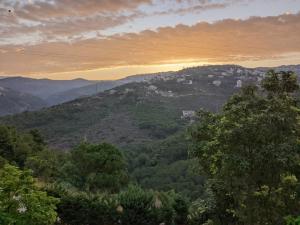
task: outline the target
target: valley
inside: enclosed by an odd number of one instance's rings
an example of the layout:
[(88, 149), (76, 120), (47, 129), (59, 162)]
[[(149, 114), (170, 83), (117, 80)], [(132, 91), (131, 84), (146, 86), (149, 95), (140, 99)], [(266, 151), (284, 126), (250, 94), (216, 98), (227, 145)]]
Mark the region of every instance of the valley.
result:
[(267, 69), (249, 69), (232, 65), (224, 66), (209, 66), (190, 68), (175, 72), (157, 74), (146, 81), (142, 78), (142, 82), (130, 82), (88, 97), (83, 97), (72, 101), (33, 112), (26, 112), (19, 114), (0, 118), (0, 123), (17, 127), (19, 130), (28, 131), (35, 129), (39, 130), (51, 148), (68, 150), (82, 142), (100, 143), (105, 142), (113, 144), (120, 147), (128, 162), (128, 169), (131, 177), (143, 187), (166, 191), (172, 189), (191, 197), (202, 195), (204, 182), (203, 177), (194, 175), (191, 166), (194, 162), (189, 159), (187, 153), (189, 146), (186, 135), (186, 131), (193, 122), (196, 113), (200, 108), (213, 112), (219, 112), (224, 104), (232, 94), (239, 92), (242, 87), (250, 84), (259, 85)]

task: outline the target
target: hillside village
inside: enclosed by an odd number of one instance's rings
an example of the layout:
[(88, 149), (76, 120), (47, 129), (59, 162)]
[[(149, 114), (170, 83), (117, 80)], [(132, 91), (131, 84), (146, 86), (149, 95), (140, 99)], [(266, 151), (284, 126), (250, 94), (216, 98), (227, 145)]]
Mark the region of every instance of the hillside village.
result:
[[(225, 101), (234, 93), (238, 92), (240, 88), (249, 84), (259, 85), (265, 73), (270, 68), (261, 68), (251, 69), (233, 65), (221, 65), (219, 66), (205, 66), (188, 68), (175, 72), (166, 72), (147, 75), (141, 75), (136, 79), (128, 77), (135, 82), (129, 82), (98, 93), (89, 97), (85, 96), (72, 101), (35, 112), (22, 114), (2, 119), (5, 123), (15, 125), (20, 128), (31, 129), (39, 129), (47, 138), (49, 142), (61, 147), (69, 147), (80, 141), (84, 136), (90, 141), (105, 140), (122, 146), (135, 143), (143, 143), (153, 139), (160, 139), (177, 132), (192, 120), (193, 115), (201, 108), (215, 112), (220, 110)], [(65, 120), (66, 112), (68, 116), (68, 121)], [(300, 66), (292, 66), (295, 70)], [(74, 135), (69, 135), (70, 131)], [(282, 68), (274, 68), (278, 70)], [(24, 121), (26, 116), (26, 124)], [(60, 124), (64, 124), (63, 128)]]

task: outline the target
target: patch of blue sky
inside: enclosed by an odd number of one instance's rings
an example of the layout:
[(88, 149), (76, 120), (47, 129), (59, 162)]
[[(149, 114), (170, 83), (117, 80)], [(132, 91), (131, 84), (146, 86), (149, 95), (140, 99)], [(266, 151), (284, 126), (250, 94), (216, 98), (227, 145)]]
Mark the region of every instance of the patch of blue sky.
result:
[[(207, 22), (211, 23), (226, 19), (245, 19), (256, 16), (256, 17), (277, 16), (286, 13), (290, 13), (294, 14), (300, 12), (300, 0), (255, 0), (251, 1), (233, 1), (236, 3), (229, 4), (222, 8), (212, 8), (204, 10), (192, 11), (185, 13), (171, 13), (159, 14), (162, 12), (167, 12), (171, 10), (175, 11), (183, 7), (192, 7), (190, 6), (180, 4), (170, 3), (170, 0), (160, 4), (158, 3), (151, 5), (144, 5), (139, 7), (140, 11), (148, 15), (135, 18), (127, 23), (101, 31), (101, 35), (112, 35), (122, 33), (138, 33), (144, 30), (154, 30), (160, 27), (166, 27), (168, 26), (173, 27), (179, 24), (190, 25), (190, 26), (201, 22)], [(225, 3), (229, 1), (222, 1)]]

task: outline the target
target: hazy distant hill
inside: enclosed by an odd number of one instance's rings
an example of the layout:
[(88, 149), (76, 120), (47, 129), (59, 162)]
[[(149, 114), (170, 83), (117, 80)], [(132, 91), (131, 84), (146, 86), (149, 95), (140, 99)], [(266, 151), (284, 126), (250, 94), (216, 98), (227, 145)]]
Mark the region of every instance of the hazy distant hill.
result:
[(0, 79), (0, 86), (4, 87), (9, 88), (16, 91), (33, 95), (38, 97), (44, 99), (48, 98), (49, 96), (57, 93), (84, 86), (94, 83), (94, 81), (85, 80), (83, 79), (65, 80), (61, 80), (39, 79), (34, 79), (22, 77), (10, 77), (6, 78)]
[(148, 81), (139, 83), (134, 82), (119, 86), (93, 96), (79, 99), (66, 103), (36, 112), (25, 113), (11, 117), (5, 119), (6, 123), (12, 124), (24, 129), (39, 128), (47, 138), (51, 144), (64, 147), (70, 146), (85, 138), (87, 140), (96, 142), (105, 140), (120, 145), (125, 145), (135, 143), (142, 143), (146, 141), (162, 139), (181, 130), (189, 120), (181, 118), (192, 111), (198, 110), (201, 107), (214, 111), (219, 110), (224, 102), (245, 83), (254, 82), (258, 82), (262, 77), (263, 73), (254, 69), (247, 69), (236, 66), (208, 66), (185, 69), (174, 73), (163, 73)]
[(39, 98), (31, 95), (18, 92), (4, 87), (0, 87), (0, 116), (6, 115), (9, 114), (13, 114), (18, 113), (29, 110), (36, 110), (46, 106), (46, 102)]
[[(157, 77), (163, 77), (167, 76), (176, 75), (176, 72), (163, 72), (161, 73), (145, 74), (129, 76), (119, 80), (103, 81), (96, 82), (92, 84), (84, 86), (71, 89), (66, 91), (58, 92), (46, 98), (48, 105), (50, 106), (70, 101), (78, 98), (87, 97), (121, 85), (134, 82), (142, 82), (147, 81), (153, 79)], [(300, 74), (300, 65), (295, 65), (293, 66), (283, 66), (275, 68), (278, 70), (292, 70)], [(261, 67), (263, 68), (252, 69), (252, 71), (256, 71), (265, 72), (271, 68)]]
[[(39, 128), (51, 144), (64, 147), (71, 146), (83, 139), (96, 142), (105, 140), (120, 145), (124, 145), (162, 139), (181, 130), (188, 121), (181, 117), (188, 117), (192, 112), (201, 108), (214, 111), (219, 110), (227, 99), (242, 86), (248, 83), (258, 83), (263, 78), (266, 68), (256, 69), (249, 69), (233, 65), (209, 66), (189, 68), (177, 72), (163, 73), (153, 75), (148, 79), (140, 75), (140, 80), (147, 80), (139, 83), (135, 82), (125, 84), (92, 96), (79, 99), (36, 112), (30, 112), (6, 118), (1, 121), (26, 129)], [(104, 90), (115, 83), (103, 83)], [(89, 86), (90, 91), (82, 94), (92, 94), (94, 86)], [(294, 65), (293, 70), (300, 67)]]
[(159, 73), (140, 75), (131, 76), (121, 79), (117, 80), (105, 81), (100, 81), (86, 86), (75, 88), (65, 91), (56, 93), (48, 97), (46, 100), (49, 105), (54, 105), (73, 100), (79, 98), (90, 96), (106, 90), (108, 90), (121, 85), (133, 82), (141, 82), (149, 80), (155, 77), (170, 74), (170, 72), (167, 72), (163, 73)]
[(21, 77), (3, 77), (0, 81), (0, 86), (9, 88), (16, 91), (33, 95), (40, 98), (44, 99), (47, 103), (48, 107), (54, 105), (73, 100), (77, 98), (86, 97), (115, 87), (124, 84), (132, 82), (140, 82), (151, 79), (156, 76), (161, 75), (161, 73), (157, 73), (153, 74), (149, 74), (130, 76), (119, 80), (107, 81), (92, 81), (83, 79), (65, 80), (36, 79)]

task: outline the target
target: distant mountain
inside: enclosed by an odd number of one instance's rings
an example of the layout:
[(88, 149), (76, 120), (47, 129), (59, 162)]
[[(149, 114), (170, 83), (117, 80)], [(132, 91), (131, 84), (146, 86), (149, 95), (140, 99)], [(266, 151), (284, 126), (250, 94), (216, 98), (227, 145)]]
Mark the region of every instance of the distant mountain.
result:
[(121, 85), (133, 82), (143, 82), (152, 79), (156, 77), (170, 75), (170, 72), (166, 72), (164, 73), (157, 73), (140, 75), (136, 75), (123, 78), (123, 79), (107, 81), (100, 81), (86, 86), (75, 88), (65, 91), (56, 93), (45, 99), (50, 106), (70, 101), (79, 98), (90, 96), (113, 88)]
[[(77, 143), (82, 139), (86, 139), (93, 142), (106, 141), (114, 143), (121, 146), (141, 143), (153, 140), (159, 140), (176, 133), (184, 128), (193, 112), (201, 108), (213, 111), (218, 111), (226, 100), (243, 85), (251, 82), (258, 83), (263, 76), (263, 72), (258, 70), (228, 65), (230, 66), (211, 66), (190, 68), (175, 72), (157, 74), (143, 82), (138, 83), (134, 82), (125, 84), (92, 96), (79, 99), (36, 112), (29, 112), (14, 116), (5, 118), (1, 121), (18, 127), (24, 129), (29, 129), (36, 128), (41, 130), (51, 144), (61, 147), (69, 147)], [(113, 83), (107, 83), (109, 86)], [(139, 79), (145, 80), (143, 77)]]
[(21, 93), (4, 87), (0, 87), (0, 116), (11, 114), (19, 113), (24, 111), (37, 110), (47, 105), (46, 102), (39, 98), (35, 96), (28, 94)]
[[(191, 117), (195, 111), (201, 108), (213, 111), (218, 111), (229, 97), (243, 86), (250, 83), (259, 84), (268, 68), (259, 68), (251, 69), (233, 65), (224, 65), (220, 66), (209, 66), (189, 68), (176, 72), (150, 74), (146, 80), (145, 75), (138, 77), (130, 77), (123, 80), (99, 83), (97, 88), (104, 90), (116, 85), (116, 87), (89, 97), (85, 97), (35, 112), (29, 112), (14, 116), (3, 118), (0, 122), (14, 125), (23, 129), (29, 129), (36, 128), (41, 130), (51, 144), (62, 147), (69, 147), (84, 139), (94, 142), (105, 140), (122, 146), (140, 143), (147, 141), (163, 139), (181, 130), (189, 120), (184, 119)], [(71, 90), (70, 99), (74, 97), (74, 93), (85, 95), (93, 94), (96, 88), (94, 84), (76, 91)], [(288, 67), (297, 71), (300, 66)], [(129, 82), (130, 79), (144, 82)], [(127, 83), (121, 86), (119, 82)]]
[(0, 86), (3, 87), (9, 88), (16, 91), (33, 95), (38, 97), (44, 99), (48, 98), (51, 95), (55, 94), (59, 92), (63, 92), (71, 89), (80, 87), (92, 84), (95, 81), (83, 80), (85, 79), (64, 80), (60, 80), (40, 79), (36, 79), (21, 77), (8, 77), (6, 78), (0, 79)]
[[(176, 72), (163, 72), (159, 73), (145, 74), (135, 75), (129, 76), (122, 79), (116, 80), (104, 81), (94, 82), (88, 85), (77, 87), (65, 91), (57, 92), (44, 99), (47, 101), (48, 106), (52, 106), (73, 100), (78, 98), (87, 97), (113, 88), (125, 84), (135, 82), (143, 82), (148, 81), (152, 79), (169, 76), (176, 75)], [(296, 72), (300, 74), (300, 65), (292, 65), (290, 66), (282, 66), (274, 68), (276, 70), (291, 70)], [(251, 69), (251, 71), (256, 71), (265, 72), (272, 68), (266, 67)]]
[(36, 79), (21, 77), (3, 77), (0, 80), (0, 86), (8, 88), (20, 92), (30, 94), (45, 100), (48, 106), (51, 106), (83, 97), (89, 96), (124, 84), (132, 82), (141, 82), (152, 78), (161, 75), (161, 73), (151, 74), (137, 75), (124, 78), (119, 80), (109, 81), (92, 81), (79, 78), (72, 80), (60, 80), (40, 79)]

